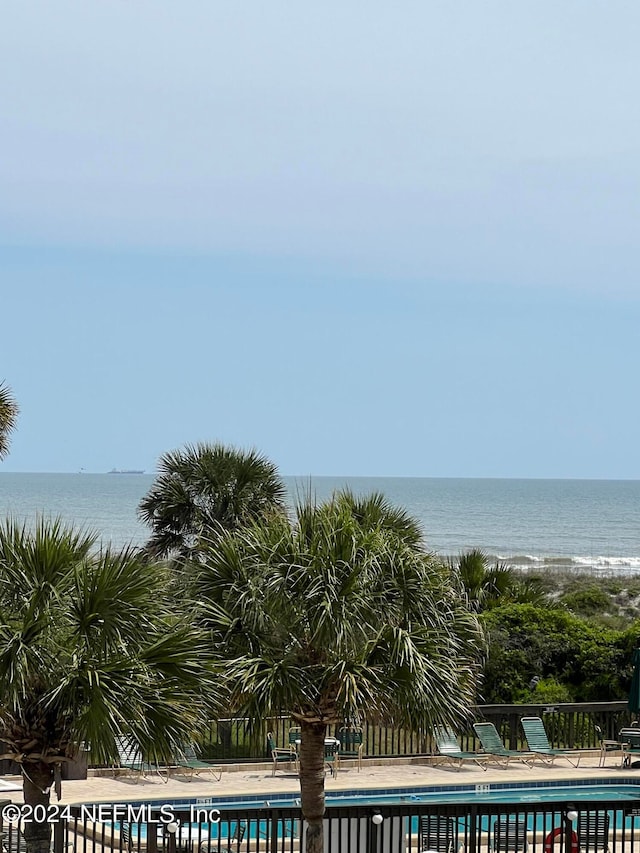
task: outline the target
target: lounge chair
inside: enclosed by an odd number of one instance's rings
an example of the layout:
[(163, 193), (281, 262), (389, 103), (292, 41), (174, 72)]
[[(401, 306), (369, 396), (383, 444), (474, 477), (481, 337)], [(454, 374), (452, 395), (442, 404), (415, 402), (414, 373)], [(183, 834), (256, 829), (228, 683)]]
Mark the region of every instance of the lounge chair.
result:
[(549, 742), (543, 722), (540, 717), (523, 717), (521, 722), (527, 742), (529, 750), (549, 763), (553, 764), (556, 758), (566, 758), (574, 767), (578, 767), (580, 761), (581, 755), (579, 751), (557, 748), (552, 748)]
[(354, 726), (346, 726), (339, 729), (338, 735), (338, 739), (340, 743), (339, 750), (339, 759), (355, 759), (357, 762), (357, 769), (359, 773), (362, 766), (362, 761), (364, 746), (362, 728)]
[(435, 851), (435, 853), (457, 853), (459, 848), (458, 833), (458, 822), (456, 818), (437, 814), (421, 815), (419, 826), (419, 849), (420, 853), (427, 851)]
[[(26, 853), (27, 849), (26, 840), (23, 833), (17, 825), (11, 825), (10, 823), (5, 825), (0, 837), (3, 853)], [(7, 804), (11, 802), (6, 800)]]
[(498, 731), (493, 723), (489, 722), (474, 723), (473, 727), (481, 743), (484, 752), (502, 760), (506, 766), (512, 761), (520, 761), (526, 764), (531, 769), (536, 756), (533, 753), (507, 749), (504, 745), (503, 741)]
[(495, 853), (524, 853), (528, 850), (527, 829), (526, 817), (519, 815), (500, 815), (496, 819), (493, 825), (491, 850)]
[(434, 734), (439, 755), (435, 758), (441, 759), (446, 763), (457, 764), (459, 771), (464, 763), (474, 763), (485, 771), (487, 762), (493, 758), (490, 756), (461, 750), (455, 735), (450, 729), (444, 726), (436, 726), (434, 729)]
[(132, 851), (134, 846), (132, 837), (130, 821), (122, 821), (120, 824), (119, 834), (120, 840), (120, 850)]
[(289, 746), (291, 751), (297, 752), (301, 741), (301, 727), (297, 726), (289, 727), (288, 738)]
[(113, 776), (128, 773), (141, 774), (141, 756), (138, 748), (128, 738), (116, 737), (116, 745), (118, 753), (118, 762), (112, 765)]
[(245, 821), (241, 821), (236, 824), (232, 837), (228, 839), (226, 846), (222, 841), (210, 842), (212, 841), (203, 842), (199, 847), (199, 853), (238, 853), (239, 850), (246, 833), (247, 826)]
[(640, 727), (628, 727), (620, 730), (619, 735), (619, 739), (622, 749), (622, 766), (631, 766), (633, 756), (640, 757)]
[[(599, 740), (600, 744), (599, 766), (602, 767), (606, 765), (606, 759), (609, 754), (616, 753), (621, 755), (622, 764), (624, 764), (624, 742), (620, 740), (609, 739), (605, 738), (601, 726), (595, 724), (594, 728)], [(640, 731), (638, 733), (640, 736)]]
[(578, 815), (577, 829), (578, 845), (580, 853), (608, 853), (609, 847), (609, 814), (605, 811), (581, 811)]
[(135, 774), (137, 778), (136, 781), (150, 773), (158, 774), (166, 782), (168, 782), (169, 774), (169, 768), (160, 766), (156, 763), (144, 762), (139, 748), (132, 739), (125, 737), (117, 737), (116, 742), (119, 758), (118, 764), (113, 767), (114, 774), (122, 772)]
[(324, 744), (324, 762), (325, 770), (328, 769), (331, 771), (333, 778), (337, 778), (340, 760), (339, 751), (340, 747), (340, 743), (337, 739), (331, 738), (326, 738)]
[(298, 770), (298, 756), (297, 752), (288, 748), (281, 748), (277, 747), (272, 732), (267, 732), (267, 742), (268, 750), (273, 760), (272, 773), (274, 777), (279, 764), (285, 764), (288, 766), (294, 765), (297, 774)]
[(194, 775), (198, 776), (202, 773), (207, 772), (211, 772), (219, 782), (222, 775), (222, 769), (198, 758), (194, 745), (185, 745), (174, 759), (178, 772), (182, 772), (189, 776), (189, 781), (191, 781)]

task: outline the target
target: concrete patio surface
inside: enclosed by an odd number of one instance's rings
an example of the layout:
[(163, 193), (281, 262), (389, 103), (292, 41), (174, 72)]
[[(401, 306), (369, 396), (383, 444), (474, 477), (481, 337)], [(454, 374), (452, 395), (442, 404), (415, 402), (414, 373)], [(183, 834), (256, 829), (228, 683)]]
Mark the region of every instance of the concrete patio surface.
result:
[[(636, 777), (640, 783), (640, 773), (634, 768), (620, 768), (620, 756), (609, 755), (605, 767), (599, 767), (599, 752), (586, 750), (578, 768), (572, 767), (566, 759), (558, 758), (552, 767), (537, 761), (532, 769), (521, 762), (511, 762), (506, 768), (491, 764), (485, 772), (478, 766), (465, 765), (459, 770), (455, 767), (434, 763), (428, 758), (417, 759), (364, 761), (361, 772), (351, 762), (343, 762), (335, 780), (328, 771), (324, 780), (327, 794), (338, 791), (455, 785), (484, 785), (494, 783), (552, 781), (562, 782), (579, 779), (608, 779)], [(265, 800), (280, 792), (297, 797), (301, 793), (296, 773), (279, 771), (273, 777), (271, 762), (262, 764), (223, 766), (222, 779), (218, 781), (208, 772), (192, 779), (172, 773), (166, 783), (160, 776), (150, 775), (139, 779), (133, 776), (91, 775), (85, 780), (67, 780), (62, 783), (62, 803), (103, 803), (137, 801), (162, 803), (187, 798), (243, 797), (250, 795), (264, 795)], [(23, 797), (20, 790), (3, 793), (3, 797), (19, 803)], [(21, 784), (20, 777), (7, 777), (6, 781)]]

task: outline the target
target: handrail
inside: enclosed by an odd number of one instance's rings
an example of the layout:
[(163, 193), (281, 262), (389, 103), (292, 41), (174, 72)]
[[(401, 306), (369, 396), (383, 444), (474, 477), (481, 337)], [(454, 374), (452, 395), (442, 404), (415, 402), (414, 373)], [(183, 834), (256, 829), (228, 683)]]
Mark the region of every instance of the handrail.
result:
[[(480, 746), (472, 726), (473, 722), (484, 721), (493, 722), (508, 749), (521, 749), (525, 745), (519, 720), (524, 716), (542, 716), (550, 741), (554, 747), (573, 748), (599, 748), (601, 738), (615, 740), (620, 729), (630, 724), (632, 720), (626, 701), (603, 701), (584, 703), (537, 703), (498, 705), (477, 705), (471, 709), (467, 728), (462, 727), (458, 733), (462, 749), (472, 751)], [(288, 732), (291, 725), (290, 717), (285, 714), (255, 723), (245, 718), (224, 718), (212, 720), (202, 736), (200, 746), (202, 757), (217, 764), (267, 761), (266, 732), (273, 731), (277, 746), (288, 746)], [(435, 754), (436, 749), (431, 732), (417, 732), (395, 727), (373, 725), (364, 721), (362, 725), (364, 746), (363, 757), (382, 756), (406, 757)], [(0, 764), (0, 775), (20, 771), (6, 761)], [(342, 722), (328, 733), (336, 736)], [(595, 729), (600, 726), (601, 736)]]
[[(538, 703), (493, 705), (478, 705), (472, 708), (467, 729), (458, 732), (464, 749), (474, 749), (479, 746), (471, 723), (482, 720), (494, 722), (508, 750), (522, 748), (524, 742), (519, 720), (524, 716), (541, 716), (548, 724), (548, 733), (553, 746), (569, 748), (583, 747), (597, 748), (601, 740), (594, 726), (599, 726), (605, 738), (614, 737), (621, 728), (632, 721), (625, 701), (604, 701), (584, 703)], [(249, 720), (231, 718), (212, 722), (202, 741), (203, 756), (218, 761), (262, 760), (266, 755), (266, 730), (273, 731), (277, 744), (286, 747), (291, 720), (287, 714), (251, 726)], [(364, 756), (408, 756), (433, 754), (436, 750), (430, 732), (418, 732), (392, 727), (373, 725), (363, 721)], [(342, 723), (328, 733), (335, 736)]]

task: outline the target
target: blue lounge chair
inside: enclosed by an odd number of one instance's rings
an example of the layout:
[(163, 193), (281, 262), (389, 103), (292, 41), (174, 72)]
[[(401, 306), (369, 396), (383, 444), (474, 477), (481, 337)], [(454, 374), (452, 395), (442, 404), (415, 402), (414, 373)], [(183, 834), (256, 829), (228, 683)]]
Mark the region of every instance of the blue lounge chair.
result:
[(340, 758), (339, 753), (340, 743), (337, 739), (331, 738), (326, 738), (324, 744), (324, 760), (325, 770), (328, 769), (331, 771), (333, 778), (337, 778), (339, 768)]
[[(594, 729), (598, 737), (600, 744), (599, 767), (605, 766), (608, 755), (618, 753), (621, 757), (621, 762), (624, 767), (624, 754), (625, 744), (624, 740), (617, 740), (605, 738), (601, 726), (595, 724)], [(637, 734), (640, 736), (640, 729)]]
[(419, 833), (419, 853), (426, 853), (426, 851), (434, 851), (434, 853), (457, 853), (460, 846), (458, 839), (458, 822), (456, 818), (438, 814), (420, 816)]
[(628, 727), (620, 730), (619, 735), (619, 739), (622, 749), (622, 766), (631, 766), (633, 757), (640, 757), (640, 727)]
[(245, 821), (237, 822), (232, 836), (228, 839), (225, 845), (222, 840), (203, 842), (199, 847), (199, 853), (237, 853), (240, 849), (247, 830), (247, 826)]
[(434, 733), (438, 754), (437, 759), (441, 759), (446, 763), (457, 764), (459, 771), (464, 763), (473, 763), (480, 767), (486, 772), (487, 767), (487, 763), (492, 757), (488, 755), (461, 750), (455, 735), (450, 729), (444, 726), (435, 726)]
[(346, 726), (339, 729), (338, 735), (338, 739), (340, 743), (339, 750), (339, 759), (355, 759), (357, 762), (357, 769), (359, 773), (362, 766), (362, 760), (364, 748), (362, 728), (355, 726)]
[(273, 761), (272, 774), (274, 777), (279, 764), (284, 764), (290, 767), (293, 763), (297, 774), (298, 770), (298, 754), (296, 750), (289, 748), (283, 748), (277, 747), (273, 734), (270, 732), (267, 733), (267, 743), (268, 749)]
[(297, 752), (301, 741), (301, 727), (297, 726), (289, 727), (288, 738), (289, 746), (291, 750)]
[(114, 775), (121, 773), (132, 773), (137, 777), (136, 781), (150, 773), (154, 773), (160, 776), (166, 782), (168, 782), (169, 774), (169, 768), (161, 766), (156, 763), (147, 762), (142, 759), (142, 755), (138, 746), (132, 739), (125, 737), (116, 737), (116, 746), (118, 751), (119, 759), (118, 764), (113, 767)]
[(194, 745), (185, 745), (175, 758), (175, 764), (178, 769), (178, 772), (182, 772), (189, 776), (189, 781), (191, 781), (194, 775), (198, 776), (202, 773), (207, 772), (211, 772), (219, 782), (222, 775), (222, 769), (198, 758)]
[(553, 764), (556, 758), (566, 758), (574, 767), (578, 767), (582, 753), (578, 751), (559, 748), (551, 748), (543, 722), (540, 717), (525, 717), (521, 719), (521, 723), (527, 742), (529, 750), (549, 763)]
[(577, 829), (578, 845), (580, 853), (609, 853), (609, 827), (610, 821), (608, 811), (580, 811), (578, 815)]
[(494, 724), (490, 722), (480, 722), (474, 723), (473, 727), (481, 743), (485, 753), (495, 756), (497, 760), (501, 760), (506, 766), (512, 761), (520, 761), (526, 764), (530, 768), (532, 768), (535, 757), (534, 753), (507, 749), (504, 745), (501, 737)]
[(524, 853), (528, 850), (527, 823), (523, 815), (499, 815), (493, 823), (491, 850), (495, 853)]
[[(4, 825), (0, 838), (2, 853), (27, 853), (27, 844), (23, 832), (19, 826), (8, 823)], [(12, 802), (9, 800), (1, 802), (2, 807)]]

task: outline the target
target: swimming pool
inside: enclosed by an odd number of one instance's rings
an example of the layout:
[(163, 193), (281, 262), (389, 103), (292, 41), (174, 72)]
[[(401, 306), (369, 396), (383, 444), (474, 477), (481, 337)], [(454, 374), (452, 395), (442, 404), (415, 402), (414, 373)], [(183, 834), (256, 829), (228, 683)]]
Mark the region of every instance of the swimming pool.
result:
[[(490, 806), (514, 805), (514, 813), (524, 814), (529, 831), (546, 835), (560, 822), (569, 802), (579, 810), (581, 803), (588, 803), (590, 809), (599, 803), (617, 804), (609, 813), (612, 828), (620, 829), (624, 826), (640, 827), (640, 780), (632, 778), (616, 778), (573, 782), (560, 785), (556, 782), (499, 783), (398, 789), (333, 792), (326, 797), (327, 817), (331, 816), (331, 809), (352, 809), (358, 814), (388, 807), (395, 812), (399, 809), (404, 813), (401, 819), (408, 832), (417, 833), (420, 814), (433, 805), (442, 805), (454, 813), (461, 832), (468, 831), (472, 809), (478, 812), (475, 818), (477, 831), (485, 833), (490, 831), (495, 815)], [(299, 834), (299, 817), (295, 812), (287, 814), (287, 810), (300, 808), (300, 799), (289, 794), (269, 794), (269, 799), (256, 795), (240, 799), (229, 797), (214, 797), (173, 800), (170, 805), (181, 825), (180, 834), (187, 839), (230, 838), (242, 822), (248, 825), (248, 837), (266, 836), (270, 832), (269, 821), (279, 821), (278, 835), (290, 837)], [(189, 823), (190, 809), (219, 810), (221, 815), (220, 823)], [(284, 810), (278, 817), (264, 815), (263, 809)], [(146, 835), (146, 826), (142, 822), (134, 832), (142, 838)], [(369, 819), (358, 816), (352, 820)]]
[[(429, 804), (484, 803), (500, 803), (565, 802), (569, 800), (640, 800), (640, 784), (634, 781), (623, 782), (606, 780), (602, 782), (579, 783), (563, 785), (533, 784), (522, 785), (492, 784), (445, 788), (437, 790), (422, 788), (381, 792), (374, 790), (358, 792), (333, 793), (325, 797), (326, 806), (368, 806), (393, 805), (412, 802)], [(283, 795), (272, 795), (267, 799), (222, 801), (211, 798), (209, 805), (223, 810), (230, 809), (265, 807), (292, 808), (299, 807), (301, 799)]]

